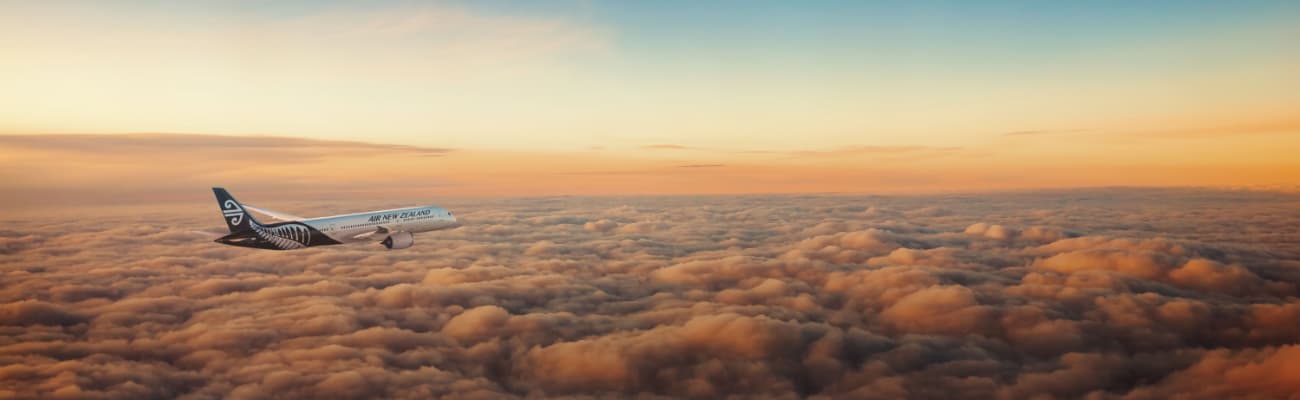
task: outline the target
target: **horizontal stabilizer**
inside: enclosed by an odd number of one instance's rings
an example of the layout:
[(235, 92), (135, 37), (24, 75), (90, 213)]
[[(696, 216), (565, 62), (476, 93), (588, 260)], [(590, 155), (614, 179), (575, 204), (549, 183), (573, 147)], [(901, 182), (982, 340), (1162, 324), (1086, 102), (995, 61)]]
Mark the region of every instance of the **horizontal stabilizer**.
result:
[(280, 212), (257, 207), (246, 204), (242, 204), (245, 209), (269, 216), (274, 219), (284, 221), (299, 221), (304, 219), (304, 218), (290, 214)]
[(198, 230), (191, 230), (187, 232), (191, 234), (198, 235), (206, 237), (215, 238), (221, 237), (229, 234), (228, 229), (202, 229)]

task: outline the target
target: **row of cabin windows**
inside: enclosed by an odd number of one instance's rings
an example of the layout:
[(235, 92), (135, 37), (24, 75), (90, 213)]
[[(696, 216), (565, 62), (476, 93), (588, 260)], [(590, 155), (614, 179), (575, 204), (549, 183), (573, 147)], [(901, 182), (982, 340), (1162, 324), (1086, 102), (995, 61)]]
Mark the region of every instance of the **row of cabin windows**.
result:
[[(360, 224), (344, 226), (338, 229), (349, 229), (357, 227), (372, 226), (380, 224), (380, 222), (374, 222), (370, 223)], [(417, 220), (430, 218), (435, 215), (430, 215), (428, 216), (419, 217), (412, 219)], [(447, 212), (448, 217), (452, 215), (451, 212)]]

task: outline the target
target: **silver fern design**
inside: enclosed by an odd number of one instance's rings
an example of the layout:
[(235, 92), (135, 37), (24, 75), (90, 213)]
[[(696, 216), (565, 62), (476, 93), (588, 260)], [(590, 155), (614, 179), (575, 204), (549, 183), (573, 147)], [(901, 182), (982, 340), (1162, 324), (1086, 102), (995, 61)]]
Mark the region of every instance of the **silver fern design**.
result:
[(308, 246), (311, 240), (311, 230), (307, 226), (299, 224), (287, 224), (269, 227), (258, 224), (252, 224), (253, 231), (260, 237), (268, 241), (280, 249), (286, 250), (303, 248)]
[(233, 226), (237, 226), (241, 224), (245, 215), (244, 211), (240, 205), (232, 199), (226, 199), (223, 204), (223, 215), (229, 219), (229, 224)]

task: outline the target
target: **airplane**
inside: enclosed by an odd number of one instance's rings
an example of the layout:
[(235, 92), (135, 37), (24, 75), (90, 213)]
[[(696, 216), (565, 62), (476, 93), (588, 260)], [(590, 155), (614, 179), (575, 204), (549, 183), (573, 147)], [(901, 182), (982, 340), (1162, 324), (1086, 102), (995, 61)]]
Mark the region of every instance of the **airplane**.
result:
[[(239, 202), (224, 188), (214, 186), (213, 190), (231, 234), (218, 238), (214, 242), (235, 246), (276, 250), (290, 250), (318, 246), (348, 243), (377, 241), (390, 250), (412, 247), (414, 233), (433, 231), (453, 228), (460, 225), (452, 213), (437, 206), (421, 206), (315, 218), (309, 219), (243, 204)], [(261, 224), (247, 211), (254, 211), (285, 222)]]

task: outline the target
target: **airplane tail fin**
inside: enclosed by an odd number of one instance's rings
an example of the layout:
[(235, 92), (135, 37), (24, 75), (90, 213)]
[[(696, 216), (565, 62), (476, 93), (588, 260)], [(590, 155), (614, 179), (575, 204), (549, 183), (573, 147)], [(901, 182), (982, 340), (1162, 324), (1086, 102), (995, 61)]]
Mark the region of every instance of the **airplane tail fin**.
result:
[(224, 218), (231, 232), (236, 233), (251, 230), (253, 225), (258, 223), (253, 218), (238, 201), (233, 198), (224, 188), (214, 187), (213, 191)]

